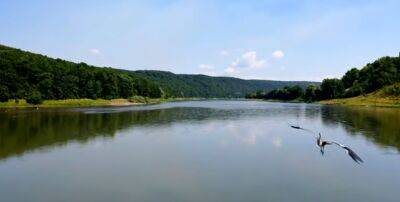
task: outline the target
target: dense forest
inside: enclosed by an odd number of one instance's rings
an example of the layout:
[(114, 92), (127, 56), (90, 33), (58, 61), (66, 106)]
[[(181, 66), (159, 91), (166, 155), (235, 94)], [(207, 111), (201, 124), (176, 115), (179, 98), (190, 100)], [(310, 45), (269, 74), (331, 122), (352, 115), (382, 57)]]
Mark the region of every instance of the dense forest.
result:
[[(324, 79), (320, 85), (308, 85), (304, 92), (299, 86), (295, 87), (286, 87), (270, 91), (269, 89), (254, 92), (246, 95), (247, 98), (270, 99), (288, 100), (299, 99), (309, 102), (328, 99), (353, 97), (373, 92), (385, 86), (400, 82), (400, 56), (398, 57), (383, 57), (371, 63), (369, 63), (361, 69), (353, 68), (346, 72), (344, 76), (340, 79), (334, 78), (330, 78)], [(393, 93), (397, 94), (398, 89), (392, 89)]]
[(99, 98), (109, 99), (118, 98), (127, 98), (134, 95), (139, 95), (149, 97), (161, 97), (162, 93), (158, 85), (144, 78), (131, 74), (126, 73), (110, 68), (101, 68), (88, 65), (84, 63), (74, 63), (59, 59), (54, 59), (41, 55), (15, 49), (0, 45), (0, 101), (6, 101), (10, 99), (26, 99), (32, 103), (40, 103), (40, 99), (90, 98), (94, 99)]
[(246, 94), (260, 89), (272, 90), (277, 88), (281, 88), (285, 86), (292, 86), (297, 85), (305, 88), (311, 84), (318, 84), (318, 82), (296, 81), (282, 81), (260, 80), (246, 80), (229, 77), (214, 77), (203, 75), (174, 74), (170, 72), (160, 71), (135, 71), (134, 74), (141, 76), (157, 83), (161, 86), (168, 95), (176, 97), (212, 97), (235, 98), (240, 98), (245, 97)]
[(270, 90), (288, 85), (299, 85), (303, 87), (307, 86), (310, 82), (265, 81), (263, 80), (245, 80), (236, 78), (224, 77), (213, 77), (202, 75), (192, 75), (174, 74), (170, 72), (158, 71), (130, 71), (110, 68), (108, 67), (97, 67), (82, 63), (75, 63), (59, 59), (55, 59), (42, 55), (0, 45), (0, 103), (12, 99), (26, 99), (31, 103), (39, 103), (44, 99), (70, 99), (89, 98), (94, 99), (101, 98), (105, 99), (122, 98), (128, 98), (135, 95), (154, 98), (165, 97), (243, 97), (248, 93), (260, 89), (265, 89)]

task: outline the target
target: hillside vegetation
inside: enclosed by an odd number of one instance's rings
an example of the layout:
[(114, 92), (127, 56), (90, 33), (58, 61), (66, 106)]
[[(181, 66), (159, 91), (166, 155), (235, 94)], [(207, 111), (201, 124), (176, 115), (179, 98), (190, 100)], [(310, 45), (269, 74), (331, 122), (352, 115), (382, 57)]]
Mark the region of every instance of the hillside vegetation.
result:
[(145, 78), (155, 82), (160, 85), (163, 90), (169, 95), (176, 97), (207, 97), (238, 98), (243, 97), (250, 92), (260, 89), (272, 90), (277, 88), (281, 88), (285, 86), (291, 86), (298, 85), (304, 88), (311, 84), (318, 84), (318, 82), (296, 81), (283, 81), (261, 80), (246, 80), (230, 77), (214, 77), (203, 75), (174, 74), (170, 72), (160, 71), (135, 71), (134, 74)]
[(244, 97), (245, 94), (260, 89), (272, 89), (282, 87), (286, 85), (299, 85), (304, 87), (312, 82), (265, 81), (263, 80), (246, 80), (228, 77), (213, 77), (202, 75), (194, 75), (174, 74), (170, 72), (158, 71), (131, 71), (116, 69), (108, 67), (97, 67), (82, 63), (75, 63), (59, 59), (55, 59), (42, 55), (0, 45), (0, 102), (8, 102), (11, 98), (17, 102), (19, 99), (23, 99), (30, 103), (39, 104), (44, 100), (86, 99), (106, 99), (129, 98), (135, 96), (139, 96), (153, 98), (186, 97), (213, 97), (217, 98), (234, 97)]
[[(304, 92), (302, 88), (294, 86), (290, 87), (285, 87), (281, 89), (276, 89), (272, 91), (267, 90), (255, 92), (246, 96), (249, 98), (274, 99), (287, 100), (300, 99), (307, 102), (343, 98), (358, 97), (354, 99), (346, 99), (349, 100), (354, 100), (369, 102), (369, 98), (377, 98), (375, 97), (391, 99), (391, 96), (395, 94), (397, 84), (383, 89), (380, 91), (376, 91), (386, 86), (400, 82), (400, 57), (382, 57), (372, 63), (369, 63), (361, 69), (353, 68), (346, 72), (344, 76), (340, 79), (334, 78), (330, 78), (324, 79), (320, 85), (309, 85)], [(392, 94), (388, 93), (393, 90)], [(337, 102), (340, 100), (332, 101), (333, 102)]]
[(371, 93), (350, 98), (334, 99), (329, 100), (321, 101), (321, 103), (328, 104), (341, 104), (357, 106), (371, 106), (394, 107), (400, 107), (400, 83), (397, 83), (392, 85), (384, 87), (383, 88)]
[(55, 59), (40, 55), (0, 45), (0, 101), (4, 102), (10, 99), (26, 99), (29, 103), (39, 104), (41, 99), (51, 100), (88, 98), (93, 99), (101, 98), (105, 99), (126, 98), (137, 95), (155, 98), (161, 97), (162, 93), (157, 84), (141, 77), (110, 68), (101, 68), (88, 65), (84, 63), (74, 63), (59, 59)]

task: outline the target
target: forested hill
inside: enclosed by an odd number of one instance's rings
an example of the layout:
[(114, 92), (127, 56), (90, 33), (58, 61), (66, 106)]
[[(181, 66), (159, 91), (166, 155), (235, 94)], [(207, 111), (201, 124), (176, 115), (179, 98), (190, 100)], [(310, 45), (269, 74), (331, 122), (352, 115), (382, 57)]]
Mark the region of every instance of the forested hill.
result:
[(202, 75), (190, 75), (174, 74), (170, 72), (156, 71), (130, 71), (104, 67), (97, 67), (82, 63), (75, 63), (59, 59), (55, 59), (42, 55), (0, 45), (0, 101), (5, 101), (9, 99), (25, 99), (31, 96), (46, 99), (93, 98), (91, 99), (101, 98), (109, 99), (118, 98), (127, 98), (134, 95), (150, 97), (226, 97), (243, 97), (248, 93), (260, 89), (274, 89), (289, 85), (299, 85), (304, 87), (311, 83), (309, 82), (267, 81), (261, 80), (246, 80), (228, 77), (213, 77)]
[(162, 92), (157, 84), (146, 79), (132, 74), (128, 74), (116, 69), (95, 67), (84, 63), (75, 63), (59, 59), (55, 59), (21, 50), (0, 45), (0, 102), (12, 99), (32, 99), (36, 100), (47, 99), (68, 99), (89, 98), (93, 99), (100, 98), (108, 99), (119, 98), (128, 98), (134, 95), (137, 95), (156, 98), (161, 96)]
[(158, 83), (167, 94), (179, 97), (244, 97), (247, 93), (262, 89), (265, 90), (272, 90), (277, 88), (281, 88), (285, 86), (291, 86), (298, 85), (305, 88), (310, 84), (317, 84), (317, 82), (297, 81), (284, 81), (262, 80), (247, 80), (230, 77), (214, 77), (203, 75), (179, 74), (164, 71), (144, 70), (133, 71), (134, 74)]
[[(392, 99), (391, 103), (397, 103), (397, 100), (400, 95), (400, 54), (396, 57), (385, 56), (365, 65), (365, 66), (359, 69), (357, 68), (353, 68), (349, 70), (340, 78), (325, 78), (319, 86), (311, 85), (306, 88), (305, 92), (300, 88), (296, 86), (279, 89), (254, 92), (246, 96), (249, 98), (268, 99), (290, 100), (300, 98), (305, 101), (313, 102), (314, 101), (341, 98), (348, 98), (362, 95), (362, 98), (353, 100), (353, 104), (355, 100), (361, 103), (367, 103), (365, 98), (367, 96), (369, 100), (386, 97), (395, 97), (396, 101)], [(382, 104), (382, 106), (387, 106), (387, 104)], [(377, 98), (376, 95), (380, 95)]]

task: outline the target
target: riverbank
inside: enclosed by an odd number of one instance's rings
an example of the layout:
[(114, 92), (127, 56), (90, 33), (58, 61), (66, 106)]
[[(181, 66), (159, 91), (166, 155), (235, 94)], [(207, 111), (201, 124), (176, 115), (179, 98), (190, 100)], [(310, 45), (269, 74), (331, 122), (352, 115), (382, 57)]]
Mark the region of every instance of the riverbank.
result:
[(42, 104), (36, 105), (27, 103), (26, 100), (22, 99), (17, 101), (11, 100), (7, 102), (0, 102), (0, 108), (37, 108), (35, 107), (44, 108), (70, 107), (82, 107), (105, 106), (130, 106), (134, 105), (157, 104), (167, 102), (185, 101), (194, 100), (200, 100), (200, 98), (147, 98), (139, 97), (141, 98), (117, 99), (106, 100), (104, 99), (76, 99), (54, 100), (44, 100)]
[(369, 106), (378, 107), (400, 107), (400, 98), (398, 97), (378, 97), (366, 95), (367, 96), (360, 96), (351, 98), (335, 99), (320, 101), (319, 103), (323, 104), (332, 105), (340, 105), (359, 106), (364, 106), (371, 107)]
[(334, 99), (321, 101), (319, 102), (323, 104), (334, 105), (343, 105), (356, 106), (360, 106), (387, 107), (400, 107), (400, 83), (399, 83), (384, 87), (383, 88), (371, 93), (365, 95), (361, 95), (356, 97), (348, 98)]

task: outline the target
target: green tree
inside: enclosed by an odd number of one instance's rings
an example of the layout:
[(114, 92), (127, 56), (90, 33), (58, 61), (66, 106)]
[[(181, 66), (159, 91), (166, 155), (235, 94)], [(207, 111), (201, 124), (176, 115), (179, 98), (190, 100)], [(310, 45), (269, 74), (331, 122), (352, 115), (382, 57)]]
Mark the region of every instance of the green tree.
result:
[(42, 102), (42, 96), (40, 92), (36, 90), (33, 90), (29, 96), (28, 96), (26, 100), (27, 102), (28, 103), (38, 105), (36, 104), (41, 104)]
[(350, 88), (354, 83), (355, 82), (359, 79), (359, 70), (357, 68), (353, 68), (351, 69), (345, 73), (341, 80), (345, 89)]
[(315, 85), (310, 85), (306, 88), (304, 96), (304, 100), (307, 102), (311, 102), (319, 100), (321, 96), (321, 91), (319, 87)]
[(10, 96), (8, 88), (6, 86), (0, 85), (0, 102), (7, 102), (10, 98)]
[(344, 87), (342, 82), (338, 79), (324, 79), (321, 85), (321, 93), (322, 99), (327, 99), (338, 98), (343, 95), (344, 91)]
[(120, 97), (124, 98), (128, 98), (132, 96), (134, 92), (133, 88), (134, 88), (132, 79), (129, 76), (125, 75), (120, 75), (119, 78), (119, 93)]
[(294, 86), (293, 86), (289, 88), (288, 89), (288, 93), (285, 97), (285, 99), (290, 100), (296, 99), (302, 97), (304, 93), (303, 89), (300, 86), (296, 85)]

